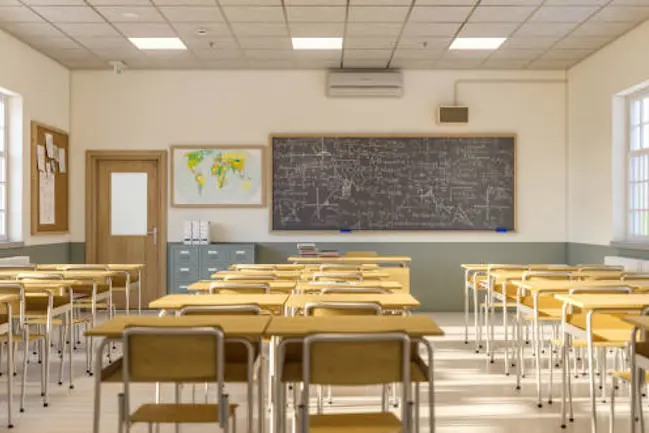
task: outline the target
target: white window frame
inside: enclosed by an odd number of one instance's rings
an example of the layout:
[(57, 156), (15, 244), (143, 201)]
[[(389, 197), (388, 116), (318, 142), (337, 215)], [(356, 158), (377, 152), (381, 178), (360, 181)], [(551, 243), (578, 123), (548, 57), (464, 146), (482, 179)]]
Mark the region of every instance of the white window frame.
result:
[[(4, 195), (1, 200), (0, 205), (0, 214), (4, 214), (4, 227), (0, 227), (0, 242), (7, 242), (9, 235), (9, 210), (8, 206), (9, 182), (8, 166), (9, 154), (9, 98), (4, 94), (0, 93), (0, 105), (2, 103), (4, 115), (3, 122), (0, 126), (0, 138), (3, 140), (4, 150), (0, 149), (0, 169), (4, 174), (4, 179), (0, 179), (0, 185), (4, 185)], [(5, 235), (1, 235), (3, 231)]]
[[(644, 167), (645, 173), (649, 173), (649, 138), (647, 143), (643, 143), (642, 138), (642, 127), (649, 127), (649, 121), (643, 121), (644, 114), (642, 110), (641, 111), (638, 124), (633, 124), (632, 114), (631, 113), (633, 104), (638, 101), (649, 99), (649, 90), (645, 90), (631, 94), (627, 97), (626, 106), (626, 116), (625, 129), (626, 133), (625, 148), (625, 209), (624, 213), (625, 229), (625, 236), (628, 241), (638, 243), (649, 243), (649, 178), (645, 179), (635, 180), (631, 179), (632, 173), (631, 166), (631, 162), (634, 157), (645, 156), (647, 167)], [(647, 226), (644, 234), (640, 234), (631, 227), (631, 214), (640, 212), (646, 212), (647, 218)], [(647, 191), (641, 197), (642, 202), (639, 208), (637, 203), (633, 211), (631, 207), (632, 185), (645, 184)], [(640, 133), (639, 139), (642, 147), (638, 150), (631, 150), (631, 140), (632, 130), (639, 125)]]

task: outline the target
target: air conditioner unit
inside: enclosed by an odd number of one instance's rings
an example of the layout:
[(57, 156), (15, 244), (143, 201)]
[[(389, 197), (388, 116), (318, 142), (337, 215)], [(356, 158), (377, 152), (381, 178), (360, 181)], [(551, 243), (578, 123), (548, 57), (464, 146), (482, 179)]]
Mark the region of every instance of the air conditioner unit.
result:
[(399, 97), (403, 96), (403, 77), (401, 71), (397, 70), (335, 70), (329, 72), (327, 82), (327, 96), (332, 97)]

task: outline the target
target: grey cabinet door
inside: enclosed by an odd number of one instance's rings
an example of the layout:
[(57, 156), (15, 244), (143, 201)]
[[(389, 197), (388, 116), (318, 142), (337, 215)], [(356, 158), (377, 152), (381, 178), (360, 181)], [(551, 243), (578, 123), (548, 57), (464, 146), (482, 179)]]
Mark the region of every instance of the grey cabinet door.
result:
[(229, 255), (228, 259), (231, 263), (236, 264), (251, 264), (255, 262), (255, 250), (254, 245), (246, 244), (239, 244), (237, 245), (228, 245)]

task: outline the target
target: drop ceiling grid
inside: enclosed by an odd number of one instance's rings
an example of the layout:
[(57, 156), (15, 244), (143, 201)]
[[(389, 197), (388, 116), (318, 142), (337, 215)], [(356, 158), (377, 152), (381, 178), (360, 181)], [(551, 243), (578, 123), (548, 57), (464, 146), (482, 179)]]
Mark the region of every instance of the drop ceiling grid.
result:
[[(221, 69), (258, 68), (273, 69), (350, 67), (447, 69), (462, 68), (498, 69), (523, 68), (533, 69), (568, 68), (649, 18), (649, 0), (10, 0), (0, 1), (0, 27), (71, 69), (107, 69), (111, 60), (123, 60), (132, 69)], [(126, 38), (144, 36), (178, 36), (185, 42), (189, 51), (173, 52), (142, 52), (134, 48)], [(454, 52), (447, 49), (456, 36), (465, 37), (509, 37), (501, 48), (492, 52)], [(292, 51), (290, 37), (327, 37), (344, 37), (343, 51)], [(198, 29), (205, 29), (207, 34), (199, 36)]]

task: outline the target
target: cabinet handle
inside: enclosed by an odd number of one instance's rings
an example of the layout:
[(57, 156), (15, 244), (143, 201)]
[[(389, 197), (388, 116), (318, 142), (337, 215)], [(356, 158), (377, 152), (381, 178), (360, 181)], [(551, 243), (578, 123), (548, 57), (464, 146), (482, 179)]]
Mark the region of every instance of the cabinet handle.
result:
[(245, 255), (246, 253), (246, 252), (242, 250), (239, 250), (234, 253), (237, 255)]
[(211, 255), (218, 255), (218, 251), (210, 250), (208, 250), (208, 254)]
[(178, 253), (181, 255), (189, 255), (190, 253), (190, 251), (186, 250), (182, 250)]
[(215, 272), (219, 269), (217, 268), (208, 268), (208, 271), (211, 272)]
[(186, 289), (184, 290), (188, 289), (188, 286), (184, 285), (182, 286), (177, 287), (180, 289)]
[(182, 272), (189, 272), (190, 270), (190, 268), (179, 268), (179, 271)]

